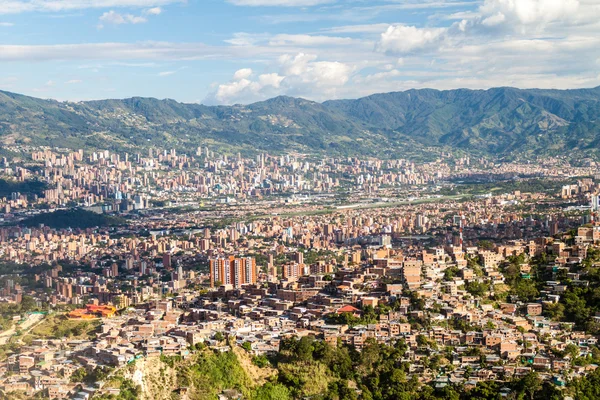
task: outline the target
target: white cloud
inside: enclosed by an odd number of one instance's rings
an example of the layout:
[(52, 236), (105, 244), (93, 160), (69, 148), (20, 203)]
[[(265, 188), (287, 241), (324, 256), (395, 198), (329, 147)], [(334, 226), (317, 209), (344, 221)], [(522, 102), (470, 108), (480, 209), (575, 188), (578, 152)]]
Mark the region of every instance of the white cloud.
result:
[(576, 15), (579, 9), (579, 0), (486, 0), (479, 10), (484, 17), (484, 20), (495, 25), (505, 21), (512, 23), (517, 23), (523, 26), (537, 26), (560, 20), (570, 19)]
[(414, 26), (398, 25), (394, 26), (389, 26), (387, 30), (381, 34), (380, 40), (377, 45), (378, 50), (386, 53), (397, 54), (407, 53), (421, 49), (428, 48), (437, 43), (442, 39), (446, 29), (444, 28), (418, 28)]
[[(325, 35), (303, 34), (274, 34), (260, 33), (254, 34), (242, 32), (232, 34), (234, 35), (224, 42), (237, 46), (258, 46), (283, 47), (335, 47), (357, 45), (365, 42), (364, 40), (347, 37), (331, 36)], [(372, 47), (372, 43), (369, 45)]]
[(97, 27), (101, 28), (106, 24), (120, 25), (123, 24), (136, 24), (148, 22), (146, 18), (141, 16), (137, 16), (130, 14), (121, 14), (112, 10), (102, 14), (98, 20), (102, 23)]
[[(567, 33), (572, 33), (576, 31), (581, 31), (597, 23), (600, 18), (600, 3), (584, 0), (486, 0), (475, 13), (476, 17), (469, 20), (468, 28), (476, 34), (496, 33), (518, 35), (547, 35), (560, 37)], [(597, 26), (593, 29), (597, 30)]]
[(6, 22), (0, 22), (0, 27), (10, 27), (14, 26), (14, 23)]
[(483, 19), (482, 24), (485, 26), (494, 26), (498, 25), (502, 23), (506, 20), (506, 18), (505, 14), (499, 12), (495, 14), (490, 16)]
[(160, 77), (164, 77), (172, 75), (176, 73), (178, 71), (162, 71), (158, 73), (159, 78)]
[(64, 83), (69, 84), (78, 84), (83, 82), (82, 80), (78, 79), (74, 79), (67, 81)]
[(312, 98), (330, 98), (335, 96), (336, 92), (347, 84), (354, 69), (350, 66), (341, 62), (317, 61), (317, 55), (300, 53), (294, 56), (288, 55), (281, 56), (278, 61), (279, 72), (262, 74), (255, 79), (253, 71), (247, 68), (236, 71), (231, 82), (218, 85), (215, 92), (208, 96), (206, 100), (211, 103), (231, 104), (236, 103), (247, 103), (268, 98), (280, 94), (286, 94), (296, 96), (308, 96)]
[(253, 71), (249, 69), (243, 69), (235, 72), (232, 82), (219, 85), (211, 101), (220, 103), (249, 102), (257, 98), (266, 98), (275, 94), (284, 78), (276, 73), (265, 74), (259, 75), (257, 80), (254, 81), (250, 80)]
[(225, 40), (224, 42), (231, 44), (235, 46), (251, 46), (261, 42), (267, 41), (271, 36), (271, 35), (265, 33), (261, 34), (257, 34), (242, 32), (235, 32), (232, 38)]
[(282, 73), (289, 77), (295, 77), (304, 83), (309, 83), (317, 87), (340, 86), (344, 85), (348, 80), (352, 71), (351, 67), (341, 62), (321, 61), (314, 61), (318, 58), (316, 55), (300, 53), (293, 57), (289, 55), (284, 55), (280, 57), (279, 62), (281, 66)]
[(294, 7), (301, 7), (312, 6), (330, 3), (335, 2), (335, 0), (227, 0), (232, 4), (240, 6), (271, 6)]
[(0, 45), (0, 61), (24, 61), (28, 62), (58, 60), (108, 60), (112, 62), (129, 60), (137, 62), (144, 60), (162, 61), (167, 60), (193, 60), (220, 57), (232, 57), (233, 53), (227, 49), (211, 47), (201, 43), (140, 42), (136, 43), (110, 43), (61, 44), (51, 45)]
[(248, 68), (237, 70), (233, 77), (233, 80), (237, 81), (245, 79), (248, 79), (253, 73), (252, 69)]
[(154, 7), (145, 11), (146, 14), (151, 15), (159, 15), (162, 13), (162, 9), (159, 7)]
[(131, 8), (147, 8), (163, 6), (176, 3), (180, 3), (186, 0), (0, 0), (0, 14), (15, 14), (27, 12), (58, 12), (89, 9), (114, 8), (128, 7)]

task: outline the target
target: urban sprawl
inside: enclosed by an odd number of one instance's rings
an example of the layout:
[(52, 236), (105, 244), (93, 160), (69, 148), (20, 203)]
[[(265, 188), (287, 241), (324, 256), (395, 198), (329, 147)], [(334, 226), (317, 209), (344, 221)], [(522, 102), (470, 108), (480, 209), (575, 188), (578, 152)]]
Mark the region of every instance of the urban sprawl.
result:
[[(407, 346), (400, 362), (409, 362), (406, 378), (438, 390), (454, 385), (470, 388), (484, 381), (506, 382), (536, 372), (542, 381), (560, 388), (597, 368), (600, 318), (578, 295), (590, 292), (600, 283), (600, 201), (600, 165), (588, 159), (574, 166), (563, 158), (546, 158), (527, 162), (503, 161), (444, 153), (429, 161), (316, 156), (301, 154), (243, 156), (221, 154), (203, 146), (187, 154), (171, 149), (152, 148), (143, 154), (16, 146), (5, 148), (11, 155), (0, 160), (0, 271), (0, 389), (4, 395), (23, 393), (28, 397), (83, 399), (120, 393), (124, 386), (109, 384), (118, 372), (128, 384), (152, 389), (152, 364), (173, 356), (183, 360), (207, 348), (220, 352), (234, 352), (257, 364), (277, 354), (290, 338), (322, 341), (333, 347), (348, 346), (359, 352), (372, 345)], [(240, 398), (236, 390), (223, 390), (221, 398)], [(170, 387), (184, 399), (190, 387)], [(509, 397), (512, 389), (501, 385), (501, 395)], [(95, 376), (93, 384), (84, 377)]]

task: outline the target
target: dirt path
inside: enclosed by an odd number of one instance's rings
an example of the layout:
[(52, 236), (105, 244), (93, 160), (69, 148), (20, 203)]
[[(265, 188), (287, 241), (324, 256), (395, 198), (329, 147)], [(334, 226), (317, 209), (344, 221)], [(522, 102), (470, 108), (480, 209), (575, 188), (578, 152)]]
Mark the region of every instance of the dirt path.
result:
[(46, 315), (40, 314), (29, 314), (26, 319), (22, 324), (18, 325), (14, 325), (9, 329), (1, 333), (0, 334), (0, 345), (7, 344), (11, 338), (15, 335), (18, 329), (22, 334), (27, 333), (38, 324), (42, 322)]

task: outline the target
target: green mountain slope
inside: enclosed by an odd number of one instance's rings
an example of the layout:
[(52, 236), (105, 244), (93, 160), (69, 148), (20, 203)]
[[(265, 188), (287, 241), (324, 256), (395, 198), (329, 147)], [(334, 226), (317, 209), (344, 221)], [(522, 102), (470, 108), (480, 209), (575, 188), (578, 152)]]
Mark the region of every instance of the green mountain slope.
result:
[(460, 90), (439, 91), (430, 89), (378, 94), (355, 100), (338, 100), (321, 103), (283, 96), (249, 105), (209, 106), (138, 97), (121, 100), (106, 100), (73, 103), (39, 99), (0, 91), (0, 144), (26, 144), (122, 150), (155, 146), (180, 148), (188, 151), (198, 146), (206, 146), (223, 151), (268, 151), (273, 152), (292, 151), (350, 155), (367, 154), (383, 156), (416, 156), (438, 152), (442, 149), (455, 149), (473, 153), (499, 156), (526, 157), (533, 154), (563, 154), (568, 150), (569, 154), (599, 156), (600, 132), (600, 88), (568, 90), (524, 90), (512, 88), (495, 88), (487, 90)]

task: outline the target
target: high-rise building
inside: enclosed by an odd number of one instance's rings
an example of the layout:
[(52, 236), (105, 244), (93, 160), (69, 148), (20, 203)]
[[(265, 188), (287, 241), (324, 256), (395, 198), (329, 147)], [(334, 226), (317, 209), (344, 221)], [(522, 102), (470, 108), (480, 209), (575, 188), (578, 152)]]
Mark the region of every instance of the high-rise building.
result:
[(214, 287), (218, 283), (226, 285), (231, 285), (236, 288), (238, 288), (246, 284), (254, 284), (257, 280), (257, 272), (255, 259), (251, 257), (237, 258), (231, 256), (226, 258), (224, 257), (214, 258), (209, 260), (210, 268), (210, 279), (211, 287)]
[(303, 271), (301, 267), (298, 263), (290, 263), (282, 266), (282, 275), (284, 279), (295, 278), (299, 277), (303, 275)]
[(170, 253), (165, 253), (163, 256), (163, 264), (164, 268), (171, 268), (172, 262)]

